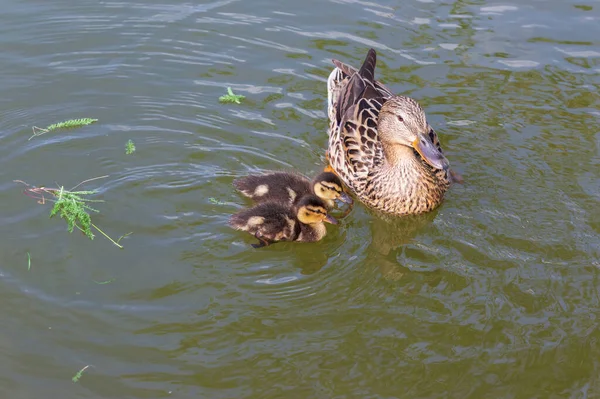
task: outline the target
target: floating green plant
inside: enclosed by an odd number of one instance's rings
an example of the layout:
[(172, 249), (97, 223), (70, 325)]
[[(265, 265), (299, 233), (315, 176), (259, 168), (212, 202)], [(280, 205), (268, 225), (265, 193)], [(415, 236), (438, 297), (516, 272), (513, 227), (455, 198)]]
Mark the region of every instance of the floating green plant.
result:
[(228, 94), (224, 95), (219, 98), (219, 101), (226, 103), (234, 103), (239, 104), (242, 102), (241, 101), (246, 97), (242, 95), (237, 95), (233, 93), (232, 89), (229, 87), (227, 88)]
[(105, 201), (86, 198), (86, 196), (97, 194), (97, 190), (79, 191), (72, 191), (85, 182), (107, 177), (109, 176), (102, 176), (96, 178), (85, 180), (70, 190), (66, 190), (63, 186), (57, 188), (37, 187), (33, 187), (24, 182), (19, 180), (14, 180), (27, 186), (24, 192), (27, 196), (38, 200), (38, 204), (45, 204), (47, 201), (55, 203), (50, 212), (50, 219), (57, 214), (66, 221), (68, 230), (71, 234), (76, 226), (83, 233), (90, 239), (94, 238), (92, 227), (118, 247), (123, 248), (118, 242), (127, 235), (124, 235), (116, 242), (91, 221), (90, 212), (100, 212), (87, 204), (94, 202), (103, 202)]
[(136, 150), (136, 148), (134, 143), (132, 140), (128, 140), (125, 147), (125, 153), (128, 155), (133, 154)]
[(224, 202), (222, 202), (212, 197), (208, 199), (210, 200), (209, 201), (214, 204), (219, 205), (226, 205), (226, 203)]
[(101, 200), (93, 200), (85, 198), (83, 196), (95, 194), (97, 191), (67, 191), (61, 185), (60, 189), (51, 192), (55, 197), (54, 206), (49, 214), (51, 218), (57, 214), (67, 222), (68, 227), (68, 231), (72, 233), (76, 223), (88, 238), (94, 238), (91, 228), (92, 224), (90, 215), (87, 211), (100, 212), (86, 204), (90, 202), (101, 202)]
[(82, 118), (80, 119), (73, 119), (50, 125), (45, 128), (41, 128), (34, 126), (32, 127), (33, 135), (27, 140), (31, 140), (34, 137), (39, 136), (54, 130), (68, 128), (72, 128), (84, 126), (89, 125), (93, 123), (98, 121), (98, 119), (86, 118)]
[(87, 365), (84, 367), (75, 374), (72, 378), (73, 383), (77, 383), (82, 376), (86, 369), (92, 366), (88, 365)]

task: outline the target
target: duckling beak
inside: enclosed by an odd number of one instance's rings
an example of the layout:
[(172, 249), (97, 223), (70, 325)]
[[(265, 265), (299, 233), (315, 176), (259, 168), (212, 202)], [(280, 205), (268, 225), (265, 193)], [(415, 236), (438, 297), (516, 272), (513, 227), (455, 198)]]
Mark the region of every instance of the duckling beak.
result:
[(324, 220), (325, 222), (330, 223), (336, 225), (338, 224), (338, 221), (330, 215), (327, 215)]
[(428, 164), (437, 169), (442, 169), (447, 170), (449, 167), (449, 162), (447, 158), (436, 148), (430, 140), (427, 134), (419, 134), (412, 144), (413, 147)]
[(353, 200), (347, 193), (343, 192), (342, 191), (339, 198), (342, 202), (350, 204), (353, 204)]

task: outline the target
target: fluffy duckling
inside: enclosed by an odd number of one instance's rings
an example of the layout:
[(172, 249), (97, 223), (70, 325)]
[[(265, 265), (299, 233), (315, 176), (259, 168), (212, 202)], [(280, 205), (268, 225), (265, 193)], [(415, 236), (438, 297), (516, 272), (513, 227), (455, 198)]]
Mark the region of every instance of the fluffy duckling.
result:
[(325, 202), (313, 194), (309, 194), (301, 197), (295, 206), (279, 202), (263, 202), (250, 209), (244, 210), (231, 216), (229, 224), (233, 229), (244, 231), (254, 235), (259, 240), (259, 244), (251, 244), (255, 249), (280, 241), (317, 242), (326, 235), (326, 228), (323, 222), (337, 224), (337, 220), (327, 214), (327, 208)]
[(244, 195), (252, 199), (257, 203), (270, 202), (274, 201), (294, 205), (306, 194), (314, 194), (324, 201), (328, 209), (334, 208), (334, 200), (339, 199), (346, 203), (352, 204), (352, 198), (344, 192), (342, 183), (338, 176), (330, 172), (324, 172), (319, 174), (311, 181), (304, 176), (296, 173), (286, 172), (273, 172), (263, 175), (251, 175), (237, 179), (233, 183), (234, 187)]

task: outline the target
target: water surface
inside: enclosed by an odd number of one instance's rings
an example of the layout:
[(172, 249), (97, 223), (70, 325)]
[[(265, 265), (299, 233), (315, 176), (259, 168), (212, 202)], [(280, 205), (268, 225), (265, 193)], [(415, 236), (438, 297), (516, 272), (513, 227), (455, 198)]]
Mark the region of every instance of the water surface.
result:
[[(0, 389), (4, 397), (143, 398), (590, 398), (600, 396), (598, 327), (600, 247), (600, 110), (600, 7), (595, 1), (538, 0), (525, 5), (520, 2), (349, 1), (263, 2), (222, 1), (193, 3), (54, 1), (7, 2), (0, 18), (1, 103), (0, 108), (1, 231), (0, 296), (4, 310), (0, 319)], [(425, 216), (385, 222), (360, 205), (319, 244), (280, 244), (258, 251), (250, 247), (251, 238), (225, 226), (229, 215), (249, 203), (231, 189), (233, 178), (261, 170), (296, 169), (312, 176), (323, 167), (326, 140), (326, 81), (333, 57), (358, 66), (370, 46), (378, 51), (378, 77), (394, 90), (421, 101), (453, 167), (463, 175), (466, 184), (453, 187), (439, 209)], [(63, 220), (47, 218), (50, 208), (24, 196), (16, 178), (37, 186), (72, 185), (103, 174), (111, 177), (84, 185), (104, 201), (93, 221), (114, 238), (131, 231), (121, 251), (99, 235), (91, 242), (77, 232), (68, 235)], [(50, 133), (30, 140), (31, 128), (77, 117), (99, 118), (99, 122), (84, 128)], [(218, 104), (227, 87), (247, 97), (241, 106)], [(70, 379), (83, 366), (92, 365), (76, 385)], [(125, 156), (124, 145), (130, 139), (136, 143), (137, 153)]]

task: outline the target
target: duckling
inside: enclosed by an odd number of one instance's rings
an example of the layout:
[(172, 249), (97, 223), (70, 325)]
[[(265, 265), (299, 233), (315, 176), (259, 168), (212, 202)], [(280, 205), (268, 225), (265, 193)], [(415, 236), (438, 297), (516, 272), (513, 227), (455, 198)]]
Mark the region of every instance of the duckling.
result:
[(274, 201), (286, 203), (292, 205), (296, 204), (304, 195), (312, 193), (322, 199), (325, 203), (328, 209), (334, 208), (334, 200), (339, 199), (346, 203), (352, 204), (352, 198), (343, 191), (343, 186), (340, 178), (333, 173), (329, 172), (323, 172), (318, 175), (311, 181), (304, 176), (296, 173), (286, 172), (272, 172), (264, 175), (251, 175), (237, 179), (233, 183), (234, 187), (244, 195), (252, 199), (258, 203), (269, 201)]
[(337, 220), (327, 214), (326, 203), (314, 194), (308, 194), (301, 197), (295, 206), (275, 201), (263, 202), (251, 208), (232, 215), (228, 223), (233, 229), (244, 231), (254, 235), (259, 240), (259, 244), (251, 244), (255, 249), (280, 241), (317, 242), (326, 235), (326, 228), (323, 222), (337, 224)]

